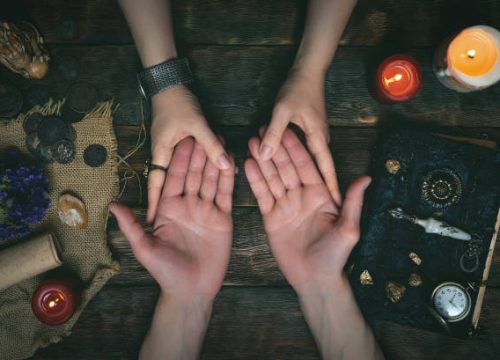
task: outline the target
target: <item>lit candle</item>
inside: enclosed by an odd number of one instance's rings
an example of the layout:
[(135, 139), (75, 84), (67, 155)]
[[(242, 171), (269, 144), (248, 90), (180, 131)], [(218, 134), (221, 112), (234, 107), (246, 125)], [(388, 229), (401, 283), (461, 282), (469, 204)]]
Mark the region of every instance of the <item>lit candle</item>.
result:
[(500, 80), (500, 32), (492, 27), (480, 25), (465, 29), (453, 37), (446, 40), (438, 48), (435, 54), (434, 61), (434, 71), (441, 83), (451, 89), (461, 92), (469, 92), (483, 89), (492, 85)]
[(379, 100), (383, 102), (394, 103), (405, 101), (410, 99), (416, 95), (420, 89), (421, 85), (421, 71), (419, 63), (413, 57), (398, 54), (385, 59), (378, 68), (375, 81), (375, 92)]
[(34, 293), (32, 299), (32, 310), (36, 317), (42, 322), (48, 325), (59, 325), (68, 321), (75, 312), (77, 299), (74, 288), (69, 281), (57, 279), (50, 279), (41, 283), (40, 285)]

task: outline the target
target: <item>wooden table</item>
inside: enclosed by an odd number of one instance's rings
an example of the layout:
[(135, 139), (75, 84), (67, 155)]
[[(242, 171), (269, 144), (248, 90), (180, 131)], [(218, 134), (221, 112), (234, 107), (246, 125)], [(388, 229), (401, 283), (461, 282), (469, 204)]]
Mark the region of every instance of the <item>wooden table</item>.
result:
[[(405, 118), (429, 127), (444, 127), (457, 134), (500, 139), (500, 85), (474, 94), (459, 94), (442, 87), (432, 74), (430, 62), (434, 47), (446, 36), (464, 27), (481, 23), (500, 28), (500, 3), (495, 0), (458, 1), (452, 0), (360, 0), (342, 40), (326, 80), (326, 95), (333, 150), (342, 189), (355, 178), (367, 172), (371, 144), (388, 119)], [(210, 124), (226, 138), (229, 149), (235, 153), (240, 170), (246, 155), (246, 142), (261, 124), (269, 121), (274, 98), (293, 60), (303, 26), (306, 2), (301, 0), (178, 0), (173, 3), (176, 35), (181, 53), (190, 57), (198, 82), (196, 90)], [(122, 15), (114, 0), (67, 1), (63, 0), (10, 0), (0, 4), (0, 16), (31, 19), (44, 36), (52, 57), (50, 74), (41, 81), (26, 81), (2, 69), (0, 78), (16, 84), (26, 96), (27, 103), (42, 102), (50, 95), (56, 98), (63, 97), (69, 84), (77, 80), (89, 81), (99, 88), (101, 100), (113, 98), (120, 104), (114, 119), (120, 154), (125, 155), (134, 145), (142, 122), (150, 122), (137, 90), (135, 73), (140, 67), (139, 59)], [(269, 250), (258, 210), (242, 171), (237, 176), (234, 216), (235, 228), (232, 257), (223, 288), (217, 299), (203, 349), (202, 359), (318, 359), (318, 352), (298, 306), (296, 296), (282, 276)], [(135, 359), (150, 321), (158, 292), (155, 282), (133, 257), (129, 245), (114, 222), (110, 220), (109, 235), (114, 254), (121, 262), (121, 273), (110, 281), (85, 310), (70, 336), (61, 343), (39, 351), (32, 359)], [(500, 249), (495, 257), (480, 323), (481, 329), (477, 337), (464, 341), (388, 323), (375, 323), (375, 333), (387, 357), (400, 359), (427, 358), (498, 358), (500, 327), (500, 288)], [(368, 86), (373, 68), (384, 57), (395, 52), (404, 52), (415, 56), (423, 65), (424, 86), (417, 98), (402, 105), (380, 105), (369, 95)], [(130, 179), (122, 200), (134, 208), (143, 222), (146, 206), (146, 195), (139, 196), (138, 180)], [(132, 168), (140, 172), (149, 152), (147, 144), (129, 159)], [(122, 166), (120, 170), (122, 176), (127, 169)]]

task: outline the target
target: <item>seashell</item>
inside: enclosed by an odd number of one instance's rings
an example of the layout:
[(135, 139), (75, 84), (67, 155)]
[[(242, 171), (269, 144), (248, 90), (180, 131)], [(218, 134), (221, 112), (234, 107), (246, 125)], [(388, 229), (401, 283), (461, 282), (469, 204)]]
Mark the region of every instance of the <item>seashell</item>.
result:
[(385, 164), (386, 171), (393, 175), (397, 173), (401, 168), (400, 162), (397, 160), (389, 159), (391, 160), (387, 160)]
[(58, 202), (58, 214), (61, 221), (62, 222), (67, 225), (79, 229), (85, 229), (88, 225), (88, 215), (85, 204), (82, 200), (70, 194), (67, 193), (60, 195)]
[(404, 296), (406, 289), (407, 288), (403, 285), (391, 281), (386, 283), (386, 288), (385, 286), (386, 294), (387, 296), (390, 301), (394, 303), (398, 302)]
[(371, 275), (367, 269), (365, 269), (360, 275), (360, 283), (363, 285), (373, 285), (374, 283), (373, 279)]
[(11, 23), (0, 21), (0, 63), (7, 67), (12, 71), (21, 75), (26, 78), (42, 79), (48, 71), (48, 66), (49, 56), (43, 45), (43, 39), (36, 28), (31, 24), (27, 22)]
[(409, 254), (409, 258), (418, 266), (420, 265), (422, 261), (420, 257), (414, 252), (410, 252)]
[(417, 287), (421, 285), (422, 284), (422, 280), (420, 276), (421, 275), (419, 275), (415, 273), (411, 273), (409, 277), (408, 284), (413, 287)]

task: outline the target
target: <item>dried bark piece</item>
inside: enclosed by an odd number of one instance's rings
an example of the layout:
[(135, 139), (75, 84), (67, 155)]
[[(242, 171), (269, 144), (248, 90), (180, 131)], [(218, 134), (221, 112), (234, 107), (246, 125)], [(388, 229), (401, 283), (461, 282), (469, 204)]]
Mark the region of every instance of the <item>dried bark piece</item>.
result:
[(386, 283), (385, 291), (386, 289), (386, 294), (389, 300), (394, 303), (398, 302), (404, 296), (406, 289), (407, 288), (403, 285), (399, 284), (395, 282), (390, 281)]
[(70, 194), (67, 193), (60, 195), (58, 202), (58, 214), (61, 221), (65, 224), (72, 227), (79, 229), (85, 229), (88, 225), (88, 214), (84, 202), (78, 198)]
[(365, 286), (368, 285), (373, 285), (374, 283), (373, 279), (371, 275), (367, 269), (365, 269), (360, 275), (360, 283)]
[(43, 39), (36, 28), (31, 24), (27, 22), (12, 23), (4, 22), (0, 22), (0, 62), (12, 71), (21, 75), (26, 78), (42, 79), (48, 71), (48, 62), (50, 58), (43, 45)]
[(409, 277), (408, 284), (413, 287), (417, 287), (421, 285), (422, 284), (422, 280), (420, 276), (421, 275), (419, 275), (415, 273), (411, 273)]
[(422, 261), (420, 257), (414, 252), (410, 252), (409, 254), (409, 258), (418, 266), (420, 265)]

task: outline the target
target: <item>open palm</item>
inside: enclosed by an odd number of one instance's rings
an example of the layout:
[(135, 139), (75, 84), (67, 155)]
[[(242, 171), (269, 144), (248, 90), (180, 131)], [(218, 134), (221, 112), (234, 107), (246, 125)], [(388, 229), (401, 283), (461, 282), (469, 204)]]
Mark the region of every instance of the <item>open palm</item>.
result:
[(234, 165), (229, 169), (221, 171), (208, 160), (202, 147), (194, 142), (191, 137), (182, 141), (177, 145), (170, 165), (154, 222), (154, 231), (147, 235), (137, 222), (129, 209), (122, 205), (112, 204), (111, 209), (117, 218), (120, 228), (128, 239), (137, 258), (158, 282), (165, 293), (183, 297), (202, 294), (208, 297), (214, 297), (221, 287), (230, 256), (232, 233), (232, 224), (231, 213), (234, 178)]
[(353, 247), (359, 239), (359, 220), (364, 192), (371, 178), (363, 177), (352, 184), (340, 210), (334, 203), (329, 191), (310, 156), (295, 134), (290, 130), (286, 130), (281, 145), (271, 160), (265, 161), (259, 158), (258, 152), (261, 141), (257, 138), (252, 138), (249, 143), (250, 152), (254, 158), (246, 161), (245, 168), (250, 184), (259, 204), (272, 251), (285, 277), (295, 289), (301, 289), (312, 283), (324, 286), (339, 276)]

